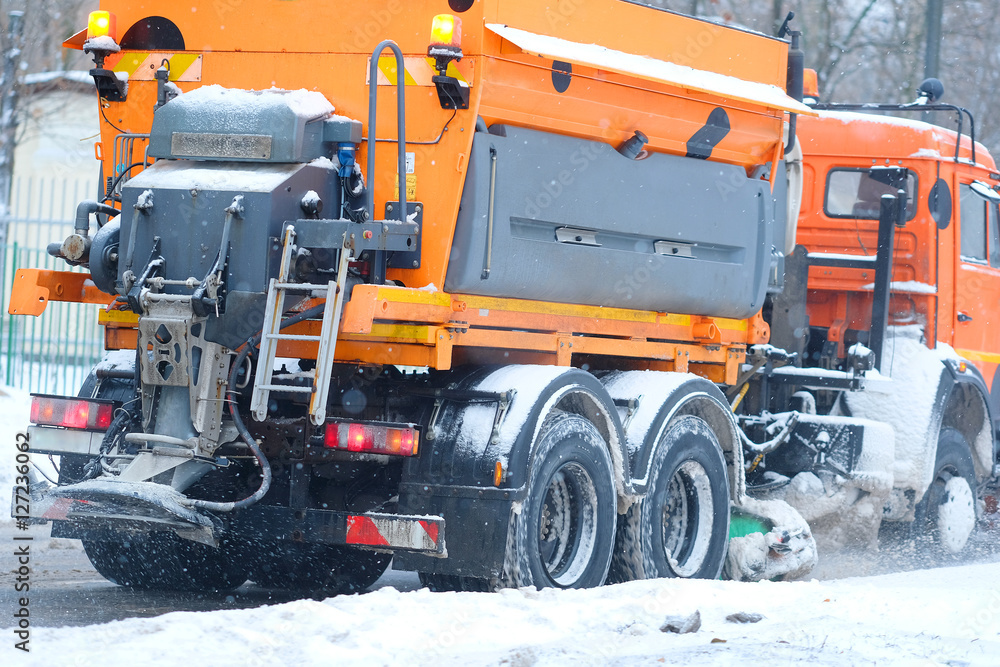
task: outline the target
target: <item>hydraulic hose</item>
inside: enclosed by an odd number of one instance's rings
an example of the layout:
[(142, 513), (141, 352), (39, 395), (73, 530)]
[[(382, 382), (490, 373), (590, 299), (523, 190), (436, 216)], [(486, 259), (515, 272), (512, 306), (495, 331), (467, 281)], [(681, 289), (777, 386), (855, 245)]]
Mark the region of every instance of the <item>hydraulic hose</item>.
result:
[[(237, 404), (237, 376), (247, 357), (261, 342), (263, 335), (263, 331), (249, 339), (232, 364), (228, 379), (226, 395), (232, 419), (241, 437), (251, 450), (260, 466), (263, 479), (259, 488), (251, 495), (239, 501), (219, 502), (195, 499), (190, 500), (190, 506), (210, 511), (229, 512), (253, 505), (266, 495), (270, 487), (272, 479), (270, 464), (240, 416)], [(280, 330), (322, 314), (325, 308), (325, 303), (296, 314), (281, 323)]]

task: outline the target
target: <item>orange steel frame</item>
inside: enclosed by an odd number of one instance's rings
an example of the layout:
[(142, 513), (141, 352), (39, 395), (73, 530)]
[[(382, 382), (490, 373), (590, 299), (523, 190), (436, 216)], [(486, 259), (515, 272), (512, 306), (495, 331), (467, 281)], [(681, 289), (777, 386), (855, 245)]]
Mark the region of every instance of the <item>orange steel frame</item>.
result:
[[(786, 77), (787, 43), (619, 0), (543, 3), (528, 0), (481, 0), (461, 14), (463, 58), (456, 66), (471, 88), (470, 109), (458, 111), (438, 143), (418, 145), (436, 138), (453, 112), (441, 109), (433, 86), (406, 86), (408, 152), (415, 153), (415, 198), (424, 205), (421, 267), (390, 270), (388, 277), (409, 287), (357, 286), (345, 308), (337, 352), (338, 361), (448, 368), (461, 363), (485, 362), (570, 364), (616, 357), (613, 365), (697, 372), (717, 382), (735, 383), (747, 346), (768, 340), (768, 328), (759, 315), (742, 320), (445, 294), (431, 290), (444, 282), (476, 118), (618, 144), (640, 129), (650, 138), (646, 149), (684, 155), (687, 142), (715, 107), (726, 107), (733, 128), (713, 152), (713, 159), (743, 166), (749, 173), (781, 151), (784, 111), (574, 64), (571, 85), (561, 94), (552, 85), (553, 61), (528, 54), (484, 27), (492, 22), (585, 44), (594, 44), (782, 88)], [(390, 0), (378, 3), (244, 0), (240, 2), (198, 2), (158, 7), (155, 13), (174, 21), (185, 38), (186, 54), (201, 54), (199, 81), (176, 80), (182, 90), (214, 84), (243, 89), (304, 88), (323, 92), (339, 113), (365, 122), (368, 110), (367, 67), (372, 50), (381, 39), (394, 39), (408, 58), (424, 59), (430, 39), (431, 18), (438, 13), (454, 13), (445, 0)], [(119, 129), (131, 133), (149, 133), (157, 83), (133, 72), (126, 103), (102, 102), (101, 148), (105, 174), (114, 174), (111, 147)], [(16, 289), (13, 301), (29, 315), (48, 299), (62, 300), (56, 285), (67, 280), (62, 273), (37, 271), (23, 281), (31, 290)], [(376, 153), (375, 216), (396, 196), (396, 144), (383, 142)], [(100, 7), (117, 15), (118, 38), (152, 11), (134, 0), (103, 0)], [(395, 139), (396, 87), (380, 86), (376, 138)], [(133, 317), (105, 315), (108, 348), (134, 346)], [(171, 53), (126, 51), (108, 58), (105, 67), (120, 69), (156, 53), (152, 61)], [(309, 346), (286, 344), (281, 354), (309, 357)], [(107, 296), (73, 292), (67, 300), (94, 302)], [(357, 161), (365, 165), (368, 144), (363, 141)], [(80, 34), (67, 43), (83, 43)]]
[[(873, 166), (901, 166), (917, 173), (917, 208), (914, 218), (896, 231), (892, 281), (898, 283), (913, 281), (935, 288), (933, 293), (892, 289), (890, 305), (890, 324), (902, 325), (918, 323), (924, 325), (927, 345), (932, 348), (940, 341), (956, 346), (956, 301), (961, 298), (956, 280), (960, 232), (959, 184), (977, 180), (992, 184), (998, 179), (996, 164), (984, 146), (976, 144), (976, 164), (971, 163), (971, 141), (963, 135), (958, 162), (954, 161), (956, 132), (924, 125), (890, 123), (882, 119), (854, 114), (833, 114), (820, 118), (799, 118), (798, 131), (804, 151), (805, 181), (797, 241), (812, 252), (860, 255), (876, 253), (878, 221), (831, 218), (823, 210), (828, 171), (835, 168), (869, 168)], [(840, 343), (841, 355), (846, 330), (867, 330), (870, 323), (874, 270), (809, 267), (807, 310), (811, 326), (829, 328), (828, 339)], [(1000, 359), (1000, 338), (986, 334), (992, 323), (986, 318), (978, 318), (964, 326), (981, 331), (984, 339), (993, 341), (985, 350), (957, 349), (980, 369), (989, 384)], [(931, 187), (940, 178), (947, 182), (952, 194), (951, 220), (947, 228), (941, 230), (931, 216), (927, 202)], [(988, 312), (997, 312), (998, 304), (994, 302), (978, 304)]]

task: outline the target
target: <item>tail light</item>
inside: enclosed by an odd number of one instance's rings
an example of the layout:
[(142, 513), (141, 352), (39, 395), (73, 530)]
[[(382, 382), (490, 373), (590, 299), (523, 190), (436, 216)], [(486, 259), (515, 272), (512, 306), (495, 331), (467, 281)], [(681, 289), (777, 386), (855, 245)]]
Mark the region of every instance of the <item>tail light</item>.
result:
[(57, 426), (74, 429), (95, 430), (106, 430), (110, 427), (114, 409), (113, 403), (70, 398), (40, 395), (33, 395), (30, 414), (30, 421), (36, 424), (46, 426)]
[(418, 453), (419, 433), (413, 425), (396, 425), (357, 423), (328, 423), (325, 428), (324, 446), (328, 448), (356, 452), (406, 456), (413, 456)]

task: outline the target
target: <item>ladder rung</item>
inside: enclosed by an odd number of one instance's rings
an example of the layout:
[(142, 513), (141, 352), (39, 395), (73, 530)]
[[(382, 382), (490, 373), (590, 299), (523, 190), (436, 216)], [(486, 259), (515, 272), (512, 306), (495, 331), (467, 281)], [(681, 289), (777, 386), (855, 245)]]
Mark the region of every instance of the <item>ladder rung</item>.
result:
[(312, 335), (278, 334), (274, 334), (268, 333), (263, 335), (263, 339), (295, 341), (317, 341), (321, 339), (321, 337), (316, 335)]
[(290, 283), (286, 282), (275, 282), (275, 288), (288, 291), (328, 291), (329, 287), (327, 284)]
[(299, 393), (314, 393), (314, 387), (305, 387), (294, 385), (281, 385), (267, 384), (265, 385), (256, 385), (254, 389), (273, 391)]

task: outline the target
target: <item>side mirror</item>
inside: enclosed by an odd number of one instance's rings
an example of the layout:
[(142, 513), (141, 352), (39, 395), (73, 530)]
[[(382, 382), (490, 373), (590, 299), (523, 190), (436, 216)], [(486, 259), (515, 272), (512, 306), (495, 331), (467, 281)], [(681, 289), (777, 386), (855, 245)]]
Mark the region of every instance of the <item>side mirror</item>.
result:
[(980, 181), (976, 181), (970, 184), (970, 188), (977, 194), (991, 202), (996, 203), (1000, 203), (1000, 195), (988, 185)]
[(929, 193), (927, 202), (929, 211), (933, 219), (936, 223), (939, 229), (946, 229), (949, 225), (951, 220), (953, 204), (950, 189), (945, 179), (939, 178), (932, 187)]

